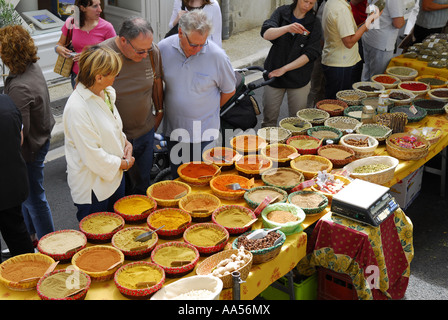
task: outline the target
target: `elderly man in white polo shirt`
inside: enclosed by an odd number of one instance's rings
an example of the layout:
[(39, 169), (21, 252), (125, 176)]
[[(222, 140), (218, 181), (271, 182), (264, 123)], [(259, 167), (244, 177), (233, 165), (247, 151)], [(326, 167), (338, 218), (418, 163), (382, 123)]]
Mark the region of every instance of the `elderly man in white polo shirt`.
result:
[(168, 141), (168, 147), (170, 151), (171, 167), (173, 179), (177, 177), (177, 169), (180, 164), (191, 161), (200, 161), (203, 150), (213, 144), (219, 136), (220, 122), (219, 110), (235, 93), (235, 85), (236, 81), (233, 68), (228, 57), (222, 49), (212, 41), (206, 40), (212, 29), (212, 25), (206, 14), (201, 10), (194, 10), (183, 15), (179, 21), (179, 33), (160, 41), (158, 45), (162, 56), (165, 85), (165, 115), (163, 121), (164, 134)]

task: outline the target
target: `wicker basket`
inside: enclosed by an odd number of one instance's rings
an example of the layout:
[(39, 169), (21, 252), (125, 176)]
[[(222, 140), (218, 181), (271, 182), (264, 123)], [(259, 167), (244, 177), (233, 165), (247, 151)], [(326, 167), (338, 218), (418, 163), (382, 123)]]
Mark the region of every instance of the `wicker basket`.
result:
[[(267, 248), (258, 250), (251, 250), (250, 252), (252, 253), (253, 257), (253, 264), (259, 264), (267, 262), (277, 257), (280, 252), (283, 245), (286, 239), (286, 235), (281, 231), (279, 230), (274, 231), (279, 234), (281, 234), (280, 235), (282, 239), (277, 245)], [(248, 231), (233, 241), (232, 246), (233, 249), (238, 249), (238, 242), (239, 238), (243, 236), (247, 236), (249, 234), (254, 231)]]
[[(68, 277), (73, 277), (73, 272), (66, 269), (59, 269), (61, 270), (56, 270), (43, 276), (39, 281), (36, 288), (38, 296), (43, 300), (62, 301), (71, 301), (84, 300), (86, 296), (91, 284), (91, 280), (90, 276), (83, 272), (78, 270), (76, 277), (84, 278), (86, 283), (83, 288), (78, 288), (80, 289), (73, 288), (72, 294), (65, 297), (57, 298), (53, 296), (53, 297), (46, 296), (43, 289), (44, 284), (43, 284), (45, 280), (55, 275), (64, 273)], [(66, 286), (66, 284), (61, 282), (61, 285)], [(52, 286), (53, 288), (53, 284), (49, 284)]]
[[(432, 75), (423, 75), (416, 78), (415, 81), (417, 81), (429, 84), (431, 90), (432, 89), (443, 88), (447, 86), (448, 80), (448, 79), (447, 79), (443, 77)], [(430, 79), (436, 79), (441, 81), (445, 83), (442, 84), (432, 84), (430, 83)]]
[[(365, 94), (368, 97), (373, 97), (378, 96), (381, 92), (385, 90), (385, 88), (383, 84), (376, 82), (372, 82), (357, 82), (352, 85), (352, 88), (356, 91), (358, 91)], [(359, 88), (364, 86), (372, 87), (376, 90), (372, 91), (367, 91)]]
[[(294, 147), (299, 154), (316, 154), (319, 147), (321, 147), (323, 143), (323, 140), (307, 135), (300, 135), (298, 136), (294, 136), (289, 138), (286, 143), (290, 146)], [(295, 146), (293, 145), (296, 140), (309, 141), (313, 141), (316, 145), (315, 147), (309, 148), (300, 148), (299, 146)]]
[(158, 198), (153, 196), (153, 193), (156, 188), (160, 186), (164, 186), (175, 185), (182, 187), (186, 192), (185, 196), (189, 194), (191, 191), (191, 187), (186, 183), (178, 181), (173, 180), (169, 180), (167, 181), (163, 181), (157, 182), (148, 187), (147, 191), (147, 195), (155, 199), (156, 200), (158, 205), (165, 207), (176, 207), (182, 197), (175, 199), (164, 199)]
[[(306, 180), (303, 174), (303, 173), (299, 171), (292, 168), (273, 168), (263, 173), (261, 177), (265, 185), (278, 188), (288, 192), (301, 183)], [(284, 176), (285, 175), (288, 174), (292, 176), (297, 176), (296, 181), (298, 183), (289, 184), (291, 185), (281, 184), (275, 184), (272, 179), (269, 178), (273, 175), (280, 175)]]
[(334, 138), (329, 137), (321, 139), (326, 141), (329, 140), (333, 142), (334, 144), (338, 144), (340, 139), (343, 135), (342, 131), (336, 128), (325, 126), (315, 126), (317, 127), (310, 128), (307, 132), (308, 136), (314, 137), (313, 134), (318, 131), (329, 131), (334, 133), (338, 135), (336, 136), (338, 137)]
[(283, 197), (281, 199), (277, 198), (277, 200), (273, 203), (283, 203), (287, 201), (287, 199), (288, 195), (286, 191), (277, 187), (271, 186), (259, 186), (261, 187), (256, 187), (251, 189), (244, 194), (244, 198), (250, 208), (255, 209), (263, 202), (261, 201), (255, 201), (255, 200), (251, 198), (252, 194), (256, 192), (270, 191), (274, 194), (278, 194), (279, 197)]
[(448, 95), (448, 88), (440, 88), (438, 89), (431, 89), (428, 93), (429, 97), (432, 99), (448, 103), (448, 96), (446, 97), (438, 96), (437, 93), (443, 93)]
[(262, 173), (263, 172), (271, 168), (273, 164), (273, 161), (261, 155), (255, 155), (253, 154), (242, 157), (239, 161), (235, 162), (235, 167), (240, 175), (246, 177), (250, 179), (252, 178), (259, 179)]
[[(193, 246), (187, 243), (183, 242), (175, 241), (167, 242), (160, 244), (152, 251), (151, 256), (151, 261), (156, 264), (157, 264), (164, 270), (167, 277), (174, 278), (178, 278), (183, 276), (191, 272), (195, 267), (199, 261), (200, 255), (197, 249)], [(195, 254), (195, 257), (187, 264), (178, 267), (168, 266), (161, 265), (156, 262), (155, 257), (158, 251), (167, 247), (185, 247), (192, 250)]]
[[(322, 110), (326, 112), (331, 116), (339, 116), (343, 114), (344, 108), (345, 110), (348, 106), (348, 105), (345, 101), (332, 99), (326, 99), (320, 101), (316, 103), (316, 108), (320, 110)], [(333, 106), (335, 107), (329, 107), (329, 105)]]
[(299, 110), (296, 114), (298, 118), (304, 121), (307, 121), (313, 125), (319, 125), (324, 123), (326, 119), (330, 118), (330, 114), (326, 111), (314, 108), (304, 108), (306, 109)]
[(267, 141), (263, 138), (256, 135), (248, 134), (243, 134), (234, 137), (230, 140), (230, 144), (234, 150), (244, 155), (256, 153), (267, 145)]
[[(122, 198), (115, 202), (114, 207), (114, 212), (123, 217), (124, 220), (128, 223), (139, 223), (144, 222), (151, 212), (157, 209), (157, 202), (152, 198), (145, 195), (129, 195), (131, 196), (126, 196)], [(135, 199), (139, 199), (143, 202), (147, 202), (147, 207), (145, 211), (138, 213), (134, 214), (130, 214), (124, 211), (123, 207), (127, 202), (135, 200)]]
[[(326, 158), (331, 161), (334, 167), (340, 167), (345, 165), (355, 160), (355, 153), (351, 148), (343, 146), (344, 145), (326, 145), (328, 146), (323, 146), (319, 149), (317, 153), (318, 155)], [(349, 153), (351, 155), (343, 159), (337, 159), (329, 157), (324, 155), (326, 149), (327, 151), (330, 149), (338, 149)]]
[(424, 108), (426, 111), (428, 115), (443, 114), (445, 113), (444, 107), (446, 104), (445, 102), (439, 101), (432, 99), (418, 99), (413, 101), (413, 105), (419, 107)]
[(266, 127), (258, 129), (257, 134), (260, 137), (267, 141), (266, 142), (270, 144), (277, 143), (285, 143), (287, 139), (291, 136), (291, 132), (288, 130), (284, 128), (280, 127)]
[[(387, 156), (374, 156), (370, 157), (357, 160), (345, 166), (344, 169), (350, 172), (350, 176), (355, 179), (359, 179), (378, 184), (382, 185), (387, 183), (393, 179), (395, 170), (399, 162), (399, 160), (393, 157)], [(390, 166), (389, 168), (380, 171), (369, 173), (352, 173), (358, 167), (372, 164), (384, 164)]]
[[(312, 216), (316, 215), (320, 213), (326, 208), (329, 203), (328, 198), (320, 192), (314, 191), (309, 191), (303, 190), (301, 191), (297, 191), (290, 194), (289, 194), (288, 198), (288, 202), (295, 205), (299, 207), (304, 211), (307, 216)], [(293, 202), (294, 197), (298, 195), (307, 195), (310, 194), (315, 194), (321, 197), (322, 201), (318, 206), (311, 208), (302, 206)]]
[[(375, 83), (377, 83), (383, 85), (385, 89), (392, 89), (397, 88), (398, 84), (401, 82), (400, 78), (397, 77), (389, 74), (380, 74), (372, 76), (371, 80)], [(376, 80), (378, 77), (383, 77), (381, 76), (386, 76), (395, 79), (395, 82), (390, 84), (388, 83), (386, 83), (380, 82)]]
[(337, 99), (342, 101), (346, 103), (348, 106), (352, 105), (352, 106), (356, 105), (360, 105), (362, 99), (368, 98), (366, 94), (358, 90), (344, 90), (342, 91), (337, 92), (336, 97)]
[[(291, 167), (296, 170), (297, 170), (303, 174), (306, 180), (310, 180), (311, 179), (320, 171), (324, 171), (325, 169), (328, 174), (333, 169), (333, 165), (331, 161), (326, 158), (320, 156), (308, 155), (303, 155), (291, 161)], [(304, 170), (299, 168), (298, 163), (302, 161), (308, 161), (306, 160), (310, 160), (321, 163), (323, 168), (321, 170), (311, 171)]]
[[(428, 84), (416, 81), (402, 81), (398, 86), (399, 89), (410, 92), (414, 94), (415, 98), (423, 98), (427, 94), (430, 89), (430, 85)], [(415, 91), (407, 89), (404, 87), (409, 84), (414, 84), (425, 85), (426, 87), (426, 89), (418, 91)]]
[[(201, 275), (210, 275), (212, 272), (221, 261), (228, 259), (233, 255), (238, 255), (238, 249), (230, 249), (215, 254), (205, 259), (197, 266), (196, 270), (196, 274)], [(253, 260), (253, 255), (249, 251), (245, 250), (246, 254), (250, 254), (251, 258), (247, 263), (240, 268), (236, 270), (240, 275), (241, 280), (246, 280), (250, 272), (252, 266)], [(227, 275), (217, 277), (222, 280), (223, 284), (223, 288), (231, 288), (233, 285), (233, 277), (231, 273)]]
[(390, 67), (386, 69), (386, 74), (394, 76), (398, 78), (402, 81), (411, 81), (415, 79), (418, 75), (418, 71), (412, 68), (400, 66), (396, 66), (398, 67)]
[[(364, 106), (350, 106), (344, 110), (344, 115), (345, 117), (349, 117), (355, 119), (360, 122), (361, 121), (362, 113)], [(355, 112), (359, 114), (354, 114)]]
[[(302, 119), (298, 117), (288, 117), (281, 120), (280, 119), (279, 126), (282, 128), (289, 131), (292, 134), (289, 136), (293, 136), (305, 134), (307, 129), (312, 127), (311, 121), (307, 121)], [(287, 138), (285, 141), (286, 142)]]
[[(281, 228), (277, 230), (282, 231), (286, 236), (297, 233), (302, 232), (303, 230), (302, 222), (306, 219), (306, 214), (303, 209), (298, 206), (294, 204), (288, 203), (278, 203), (270, 205), (263, 209), (261, 215), (263, 222), (263, 226), (269, 229), (279, 227)], [(291, 213), (298, 220), (285, 223), (281, 223), (270, 220), (268, 218), (269, 213), (277, 210)]]
[[(430, 144), (427, 140), (420, 136), (407, 133), (398, 133), (390, 136), (386, 141), (386, 149), (389, 154), (394, 157), (401, 160), (418, 160), (426, 156), (429, 150)], [(413, 137), (423, 144), (423, 147), (418, 149), (413, 149), (405, 148), (398, 146), (392, 142), (393, 139), (400, 138), (406, 136)]]
[(129, 227), (121, 230), (114, 235), (111, 241), (112, 246), (116, 248), (122, 252), (127, 260), (138, 260), (147, 258), (150, 256), (151, 252), (157, 244), (158, 240), (158, 236), (157, 233), (153, 233), (151, 239), (144, 242), (140, 242), (129, 240), (129, 243), (133, 243), (135, 245), (132, 247), (124, 247), (120, 246), (119, 238), (128, 232), (131, 236), (136, 237), (144, 233), (152, 230), (144, 227)]
[[(191, 215), (193, 222), (203, 222), (210, 221), (211, 219), (212, 212), (221, 206), (221, 202), (219, 198), (211, 194), (207, 193), (192, 193), (181, 199), (179, 203), (179, 208), (187, 212)], [(207, 207), (201, 208), (199, 207), (195, 210), (187, 210), (187, 205), (192, 201), (203, 201), (208, 203)]]
[[(44, 236), (39, 240), (37, 248), (40, 253), (47, 255), (54, 259), (55, 261), (59, 261), (63, 263), (69, 262), (75, 253), (83, 249), (87, 246), (87, 239), (84, 233), (76, 230), (60, 230), (50, 233), (49, 233)], [(57, 247), (51, 250), (47, 247), (47, 242), (51, 243), (55, 242), (60, 244)], [(64, 241), (63, 245), (60, 241)], [(67, 251), (67, 246), (69, 248)]]
[[(80, 221), (79, 226), (79, 230), (84, 233), (88, 241), (92, 243), (105, 243), (109, 242), (115, 233), (124, 228), (125, 220), (119, 215), (115, 213), (111, 212), (96, 212), (98, 213), (93, 213), (85, 217)], [(90, 219), (94, 220), (101, 217), (108, 217), (112, 220), (116, 220), (118, 224), (116, 228), (105, 233), (92, 233), (85, 229), (85, 227)]]
[(230, 170), (234, 168), (234, 164), (235, 158), (241, 155), (237, 151), (231, 148), (223, 147), (214, 147), (203, 152), (202, 156), (204, 161), (205, 162), (214, 164), (220, 166), (222, 169), (222, 171)]
[(239, 175), (231, 174), (227, 174), (225, 175), (221, 175), (216, 177), (212, 179), (210, 183), (210, 187), (214, 195), (221, 199), (226, 200), (236, 200), (243, 197), (245, 190), (234, 190), (228, 189), (228, 191), (224, 191), (216, 186), (223, 184), (224, 179), (226, 184), (239, 183), (242, 188), (250, 189), (249, 180), (248, 178)]
[[(379, 144), (378, 140), (373, 137), (367, 135), (359, 134), (350, 134), (343, 136), (340, 141), (340, 144), (353, 150), (355, 155), (355, 158), (363, 158), (368, 157), (374, 155), (375, 151)], [(364, 147), (351, 145), (345, 141), (350, 140), (348, 139), (361, 140), (365, 140), (368, 142), (369, 146)]]
[(404, 112), (407, 116), (408, 123), (409, 122), (418, 122), (424, 119), (427, 115), (427, 110), (423, 108), (414, 105), (414, 106), (417, 111), (416, 115), (410, 110), (411, 106), (397, 106), (391, 109), (390, 113)]
[(427, 128), (432, 130), (428, 131), (427, 132), (425, 128), (421, 128), (419, 129), (413, 129), (415, 130), (419, 133), (417, 134), (427, 140), (430, 144), (431, 145), (436, 143), (439, 141), (443, 134), (441, 129), (433, 128)]
[[(403, 112), (396, 112), (394, 113), (388, 113), (378, 114), (373, 117), (374, 122), (379, 125), (383, 125), (392, 130), (392, 133), (397, 133), (404, 132), (405, 130), (405, 126), (407, 125), (408, 121), (407, 114)], [(380, 140), (378, 141), (382, 141), (384, 140)]]
[[(184, 163), (182, 164), (178, 167), (177, 172), (180, 178), (185, 182), (191, 186), (208, 186), (210, 181), (214, 176), (218, 175), (220, 171), (218, 166), (214, 164), (210, 163), (200, 162), (187, 162), (189, 163)], [(208, 166), (211, 172), (206, 174), (201, 177), (202, 178), (196, 177), (191, 177), (185, 174), (184, 175), (183, 169), (190, 165), (195, 166)]]
[[(324, 195), (328, 200), (329, 204), (331, 204), (332, 200), (334, 194), (326, 192), (322, 190), (320, 190), (319, 186), (316, 184), (311, 187), (312, 192), (313, 191), (318, 192)], [(334, 174), (333, 176), (335, 181), (338, 180), (339, 180), (346, 186), (351, 183), (351, 180), (345, 177), (340, 175)]]
[[(185, 242), (195, 247), (201, 255), (205, 256), (213, 254), (220, 251), (224, 249), (229, 240), (229, 232), (225, 228), (220, 225), (213, 223), (199, 223), (191, 226), (184, 232), (183, 239)], [(223, 234), (222, 240), (217, 244), (210, 246), (204, 246), (200, 244), (192, 242), (188, 240), (188, 234), (198, 228), (210, 229), (214, 229)]]
[[(19, 263), (25, 263), (35, 261), (43, 262), (50, 267), (55, 261), (54, 259), (46, 255), (39, 253), (30, 253), (28, 254), (23, 254), (11, 257), (0, 264), (0, 283), (9, 289), (15, 291), (30, 291), (35, 289), (39, 280), (42, 278), (40, 277), (32, 278), (28, 281), (23, 281), (28, 279), (22, 279), (22, 283), (6, 279), (2, 273), (7, 268), (11, 265)], [(44, 273), (41, 274), (44, 276)]]
[[(292, 158), (288, 157), (294, 154), (297, 154), (297, 149), (292, 146), (285, 144), (271, 144), (261, 150), (261, 155), (269, 159), (273, 162), (273, 166), (284, 167), (289, 167), (291, 159)], [(288, 150), (289, 154), (289, 156), (285, 157), (279, 157), (278, 155), (280, 150)]]
[[(415, 98), (415, 96), (412, 92), (404, 90), (398, 89), (391, 89), (384, 92), (388, 95), (389, 95), (389, 100), (394, 103), (394, 106), (406, 105), (410, 105)], [(406, 95), (408, 98), (400, 100), (392, 98), (390, 96), (393, 93), (397, 93)]]
[(337, 116), (339, 117), (332, 117), (326, 120), (324, 124), (324, 126), (335, 128), (343, 132), (349, 129), (350, 130), (355, 131), (358, 127), (362, 125), (362, 122), (359, 121), (351, 117), (341, 116)]
[(179, 215), (184, 216), (182, 217), (187, 221), (175, 229), (168, 229), (165, 227), (156, 231), (157, 235), (162, 239), (175, 239), (180, 238), (186, 229), (190, 226), (192, 222), (192, 218), (189, 213), (181, 209), (177, 208), (164, 208), (155, 211), (150, 214), (147, 219), (147, 225), (153, 230), (154, 230), (161, 226), (151, 224), (153, 219), (153, 218), (157, 216), (164, 216), (168, 212), (175, 212)]
[[(235, 209), (246, 215), (252, 220), (257, 218), (254, 212), (250, 209), (244, 206), (236, 205), (224, 205), (219, 208), (213, 212), (212, 217), (212, 222), (221, 225), (216, 219), (221, 213), (227, 210)], [(237, 235), (241, 234), (245, 232), (251, 228), (251, 225), (247, 226), (243, 226), (243, 225), (237, 227), (233, 227), (222, 225), (229, 233), (231, 235)]]
[[(102, 282), (110, 280), (113, 278), (114, 274), (121, 266), (124, 262), (124, 254), (119, 250), (111, 246), (101, 245), (94, 246), (88, 247), (78, 252), (73, 256), (72, 261), (72, 265), (77, 269), (82, 271), (90, 276), (93, 282)], [(109, 269), (98, 271), (89, 271), (85, 270), (78, 266), (78, 260), (84, 255), (94, 251), (107, 251), (116, 253), (119, 257), (119, 261), (115, 264), (110, 266)]]
[[(385, 141), (392, 133), (392, 129), (391, 129), (387, 126), (379, 124), (375, 124), (371, 123), (372, 124), (365, 124), (359, 127), (356, 131), (359, 134), (366, 135), (370, 136), (374, 138), (379, 142)], [(384, 133), (380, 135), (376, 135), (368, 134), (370, 129), (372, 129), (373, 128), (378, 128), (382, 129)]]

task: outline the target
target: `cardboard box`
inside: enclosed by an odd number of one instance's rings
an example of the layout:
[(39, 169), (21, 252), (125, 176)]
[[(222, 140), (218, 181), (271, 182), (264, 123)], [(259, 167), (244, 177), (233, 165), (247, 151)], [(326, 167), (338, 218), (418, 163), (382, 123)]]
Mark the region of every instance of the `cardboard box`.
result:
[(422, 180), (424, 168), (422, 166), (402, 180), (400, 181), (390, 188), (390, 193), (396, 200), (402, 209), (405, 210), (408, 208), (418, 195), (421, 189), (422, 184)]

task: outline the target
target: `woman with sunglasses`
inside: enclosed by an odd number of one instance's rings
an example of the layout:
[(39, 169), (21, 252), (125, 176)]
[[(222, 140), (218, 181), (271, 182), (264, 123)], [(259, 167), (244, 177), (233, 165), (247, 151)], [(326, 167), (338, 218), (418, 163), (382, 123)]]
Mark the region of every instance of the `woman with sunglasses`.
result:
[[(116, 36), (116, 33), (111, 23), (105, 20), (100, 17), (102, 11), (101, 4), (101, 0), (76, 0), (74, 16), (67, 19), (66, 22), (62, 28), (62, 34), (55, 48), (56, 53), (67, 58), (71, 57), (73, 55), (74, 63), (71, 75), (72, 85), (73, 89), (75, 85), (75, 79), (78, 73), (79, 68), (78, 63), (79, 57), (84, 47), (100, 43), (105, 40)], [(70, 49), (65, 47), (66, 40), (70, 32), (72, 33), (72, 45), (73, 51)]]

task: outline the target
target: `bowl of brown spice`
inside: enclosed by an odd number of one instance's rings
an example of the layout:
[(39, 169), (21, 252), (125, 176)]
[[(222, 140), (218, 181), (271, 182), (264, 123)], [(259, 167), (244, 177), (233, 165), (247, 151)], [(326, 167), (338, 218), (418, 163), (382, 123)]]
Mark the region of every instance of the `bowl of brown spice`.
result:
[(263, 226), (266, 228), (273, 228), (280, 227), (279, 231), (282, 231), (285, 235), (289, 235), (303, 231), (302, 223), (306, 217), (304, 210), (298, 206), (294, 204), (290, 203), (279, 203), (277, 204), (273, 204), (268, 206), (263, 210), (261, 214), (263, 222)]
[(268, 186), (275, 187), (288, 192), (301, 183), (305, 180), (303, 173), (299, 171), (292, 168), (281, 167), (279, 168), (273, 168), (263, 173), (261, 177), (263, 182)]
[(316, 108), (320, 110), (326, 111), (330, 116), (338, 116), (342, 115), (344, 110), (348, 107), (348, 105), (345, 101), (332, 99), (326, 99), (320, 101), (316, 103)]
[(212, 194), (207, 193), (203, 192), (204, 193), (193, 193), (188, 195), (180, 200), (179, 204), (179, 208), (187, 212), (191, 215), (193, 222), (203, 222), (210, 221), (212, 212), (218, 208), (222, 204), (219, 198)]
[(357, 90), (345, 90), (337, 92), (336, 97), (337, 99), (342, 101), (346, 103), (346, 104), (350, 106), (356, 105), (360, 105), (362, 100), (363, 99), (367, 98), (367, 94)]
[(216, 147), (209, 149), (205, 150), (202, 155), (204, 162), (208, 163), (212, 163), (221, 167), (221, 170), (224, 171), (230, 170), (234, 168), (234, 161), (241, 156), (237, 151), (231, 148), (223, 147)]
[(173, 207), (177, 206), (181, 198), (187, 195), (191, 192), (191, 187), (186, 183), (174, 180), (167, 181), (162, 181), (152, 184), (147, 190), (147, 195), (155, 199), (160, 206), (167, 207)]
[(355, 160), (355, 152), (351, 149), (342, 145), (328, 145), (320, 147), (318, 151), (318, 155), (326, 158), (332, 162), (334, 167), (340, 167), (345, 165)]
[(289, 166), (291, 160), (299, 155), (296, 148), (292, 146), (286, 144), (270, 144), (265, 148), (261, 150), (261, 155), (262, 155), (269, 159), (273, 162), (273, 166), (275, 165), (279, 167), (284, 167)]
[(288, 202), (297, 206), (302, 209), (307, 216), (315, 215), (320, 213), (326, 208), (329, 203), (328, 198), (320, 192), (303, 190), (302, 191), (292, 192), (288, 197)]
[(353, 87), (354, 90), (359, 91), (363, 93), (368, 97), (374, 96), (378, 96), (381, 92), (385, 90), (385, 87), (381, 84), (377, 82), (370, 82), (366, 81), (368, 82), (358, 82), (354, 83), (352, 87)]
[(353, 150), (356, 158), (363, 158), (371, 156), (375, 153), (375, 151), (379, 144), (378, 140), (371, 136), (362, 134), (348, 134), (343, 136), (340, 140), (340, 144)]
[(304, 176), (306, 180), (310, 180), (320, 171), (325, 171), (329, 173), (333, 169), (333, 165), (331, 161), (321, 156), (309, 155), (303, 155), (291, 161), (291, 167), (296, 170), (300, 171)]

